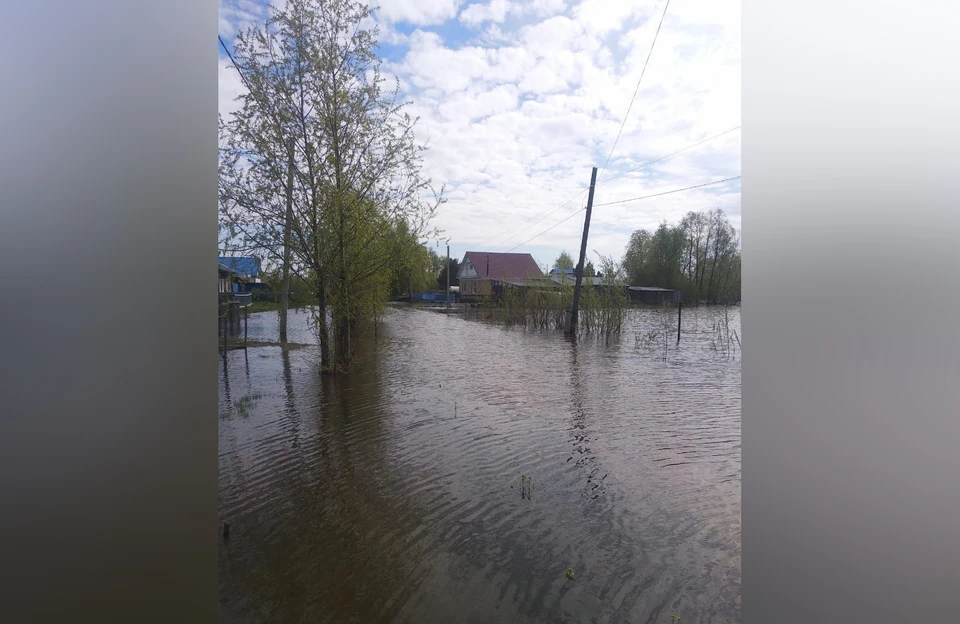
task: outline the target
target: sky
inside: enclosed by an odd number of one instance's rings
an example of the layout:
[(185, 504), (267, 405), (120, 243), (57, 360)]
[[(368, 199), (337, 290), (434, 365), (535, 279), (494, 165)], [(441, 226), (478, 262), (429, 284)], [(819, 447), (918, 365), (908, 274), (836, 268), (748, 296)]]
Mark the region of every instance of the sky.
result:
[[(530, 252), (541, 266), (551, 265), (562, 249), (578, 258), (592, 166), (598, 170), (586, 258), (598, 265), (598, 254), (621, 259), (632, 232), (640, 228), (655, 229), (662, 220), (675, 223), (687, 212), (722, 208), (736, 228), (741, 228), (740, 179), (636, 201), (602, 205), (740, 176), (742, 132), (738, 129), (636, 171), (631, 170), (741, 125), (740, 0), (671, 0), (664, 16), (665, 1), (609, 0), (382, 0), (372, 20), (378, 28), (383, 73), (397, 77), (411, 116), (419, 117), (415, 138), (428, 146), (423, 169), (447, 199), (432, 225), (442, 229), (442, 241), (427, 241), (442, 256), (448, 239), (451, 257), (462, 258), (466, 250)], [(265, 18), (268, 4), (251, 0), (220, 0), (219, 33), (229, 47), (236, 33)], [(219, 47), (219, 112), (225, 116), (238, 108), (234, 100), (244, 86)], [(661, 16), (663, 23), (650, 52)]]

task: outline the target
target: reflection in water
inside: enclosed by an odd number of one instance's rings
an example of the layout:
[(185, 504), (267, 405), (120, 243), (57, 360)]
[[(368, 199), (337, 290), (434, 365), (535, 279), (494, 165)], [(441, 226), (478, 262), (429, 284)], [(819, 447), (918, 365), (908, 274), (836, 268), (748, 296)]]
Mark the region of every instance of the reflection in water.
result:
[[(740, 368), (737, 359), (719, 357), (711, 349), (712, 310), (684, 311), (684, 341), (670, 348), (667, 361), (635, 349), (632, 338), (619, 341), (569, 340), (558, 334), (497, 327), (474, 319), (402, 308), (389, 316), (378, 341), (365, 344), (360, 366), (345, 380), (319, 376), (313, 348), (285, 352), (272, 347), (230, 352), (221, 363), (221, 411), (237, 396), (260, 393), (248, 417), (219, 420), (219, 514), (231, 527), (231, 540), (220, 543), (220, 602), (223, 621), (412, 622), (668, 621), (674, 612), (687, 622), (738, 622), (740, 618)], [(250, 316), (250, 338), (274, 339), (275, 322)], [(633, 320), (637, 332), (659, 328), (660, 315), (643, 312)], [(575, 580), (566, 579), (566, 568), (576, 569)], [(739, 310), (730, 319), (739, 332)]]

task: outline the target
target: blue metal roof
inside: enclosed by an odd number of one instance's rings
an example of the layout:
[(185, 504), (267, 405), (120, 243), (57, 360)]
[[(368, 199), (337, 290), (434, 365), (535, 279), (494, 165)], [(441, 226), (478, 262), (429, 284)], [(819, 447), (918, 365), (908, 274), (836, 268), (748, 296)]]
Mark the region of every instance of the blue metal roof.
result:
[(256, 258), (250, 257), (219, 257), (219, 263), (225, 266), (239, 276), (253, 277), (257, 277), (259, 273), (259, 264)]
[(562, 273), (570, 275), (574, 275), (575, 271), (575, 270), (571, 268), (567, 269), (552, 268), (550, 272), (552, 274)]

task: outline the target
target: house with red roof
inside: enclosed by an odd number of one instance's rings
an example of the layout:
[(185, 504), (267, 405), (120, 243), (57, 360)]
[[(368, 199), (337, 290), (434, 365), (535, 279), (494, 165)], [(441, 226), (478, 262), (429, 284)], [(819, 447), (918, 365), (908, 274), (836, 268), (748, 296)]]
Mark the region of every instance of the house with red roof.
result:
[(488, 296), (495, 292), (495, 288), (503, 283), (521, 283), (533, 280), (543, 280), (545, 276), (530, 253), (499, 253), (467, 251), (461, 263), (457, 276), (460, 286), (461, 299), (472, 300)]

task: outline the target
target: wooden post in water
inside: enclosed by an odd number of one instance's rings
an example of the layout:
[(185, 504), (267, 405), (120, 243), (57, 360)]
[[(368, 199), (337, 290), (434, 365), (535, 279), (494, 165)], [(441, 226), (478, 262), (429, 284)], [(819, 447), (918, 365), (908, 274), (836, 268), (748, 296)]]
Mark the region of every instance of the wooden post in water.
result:
[(682, 299), (678, 303), (678, 315), (677, 338), (678, 345), (680, 341), (682, 306)]
[(246, 352), (247, 344), (248, 322), (248, 309), (246, 306), (244, 309), (244, 349)]
[(576, 271), (576, 277), (572, 308), (565, 317), (565, 333), (576, 333), (576, 329), (578, 324), (578, 318), (579, 304), (588, 235), (590, 221), (592, 212), (592, 208), (597, 172), (597, 168), (593, 166), (586, 210), (586, 214), (582, 238), (579, 260)]
[(284, 345), (287, 341), (287, 323), (289, 304), (291, 249), (291, 233), (293, 217), (293, 194), (295, 147), (292, 141), (288, 149), (288, 164), (286, 194), (286, 209), (284, 225), (283, 254), (281, 286), (282, 290), (280, 302), (279, 325), (279, 339)]

